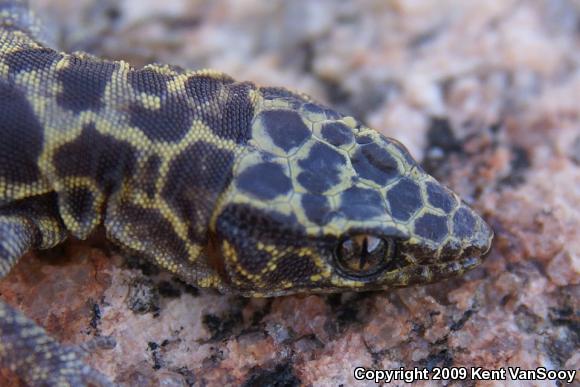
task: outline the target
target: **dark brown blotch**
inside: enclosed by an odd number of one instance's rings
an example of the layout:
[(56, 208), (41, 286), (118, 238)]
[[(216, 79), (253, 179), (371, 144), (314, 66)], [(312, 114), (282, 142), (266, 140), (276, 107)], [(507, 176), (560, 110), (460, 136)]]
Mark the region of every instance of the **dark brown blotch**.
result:
[(161, 106), (157, 109), (150, 109), (137, 102), (131, 105), (129, 110), (130, 114), (130, 124), (137, 127), (152, 141), (157, 141), (178, 142), (185, 136), (192, 126), (192, 122), (194, 117), (194, 112), (187, 99), (179, 97), (169, 97), (161, 99)]
[(462, 207), (458, 209), (453, 218), (453, 231), (455, 235), (459, 238), (463, 238), (470, 237), (475, 231), (476, 220), (469, 209)]
[(105, 89), (118, 65), (112, 62), (100, 61), (70, 57), (70, 61), (67, 67), (62, 69), (57, 72), (57, 78), (61, 85), (62, 89), (61, 93), (57, 97), (57, 101), (59, 105), (76, 113), (87, 110), (97, 111), (103, 106), (102, 99)]
[(47, 48), (31, 48), (29, 49), (22, 49), (5, 55), (4, 62), (9, 68), (9, 72), (12, 74), (16, 74), (22, 71), (42, 71), (51, 67), (51, 66), (62, 58), (62, 54)]
[(249, 273), (253, 274), (257, 274), (261, 272), (273, 258), (268, 252), (262, 250), (258, 250), (254, 248), (249, 248), (251, 249), (246, 249), (244, 253), (238, 255), (238, 263), (243, 269)]
[(254, 87), (253, 83), (245, 82), (239, 83), (231, 83), (224, 86), (225, 102), (204, 108), (201, 112), (204, 121), (209, 126), (210, 130), (218, 136), (225, 139), (231, 140), (238, 144), (245, 144), (250, 137), (251, 129), (251, 124), (254, 117), (254, 107), (249, 94)]
[(270, 200), (280, 195), (284, 195), (288, 193), (292, 187), (291, 181), (284, 170), (281, 165), (270, 162), (264, 162), (250, 167), (245, 170), (238, 176), (236, 184), (239, 189), (252, 195), (257, 198), (265, 200)]
[(303, 208), (305, 212), (306, 217), (312, 222), (320, 226), (324, 226), (332, 219), (331, 214), (331, 206), (329, 201), (327, 197), (322, 195), (305, 194), (302, 196), (301, 203)]
[(206, 232), (199, 234), (198, 230), (206, 230), (213, 209), (218, 196), (230, 182), (232, 177), (232, 167), (234, 156), (232, 152), (217, 148), (213, 144), (205, 142), (198, 142), (191, 145), (172, 161), (166, 179), (166, 183), (162, 191), (161, 195), (178, 214), (181, 220), (189, 224), (189, 237), (198, 242), (204, 242), (206, 238)]
[(369, 143), (358, 148), (352, 158), (352, 164), (355, 170), (360, 177), (370, 180), (380, 185), (384, 185), (396, 178), (399, 174), (398, 165), (394, 157), (383, 147), (376, 143)]
[(429, 203), (433, 206), (439, 208), (448, 213), (455, 207), (456, 202), (454, 198), (449, 191), (439, 184), (432, 182), (427, 182), (426, 186), (428, 198)]
[(70, 213), (76, 221), (82, 224), (87, 224), (91, 222), (94, 216), (94, 210), (95, 194), (88, 187), (75, 187), (67, 193), (68, 200), (65, 204)]
[(0, 175), (8, 184), (25, 183), (31, 183), (40, 179), (40, 172), (37, 166), (37, 161), (42, 149), (44, 138), (43, 129), (24, 93), (13, 85), (0, 80), (0, 132), (1, 136), (0, 145)]
[(225, 81), (214, 77), (197, 75), (189, 78), (186, 83), (186, 93), (190, 96), (198, 103), (205, 104), (217, 100), (221, 91), (225, 84)]
[(332, 145), (336, 146), (340, 146), (352, 143), (354, 139), (354, 136), (351, 128), (340, 122), (330, 122), (322, 125), (321, 133), (324, 140), (325, 140)]
[(292, 249), (288, 249), (288, 252), (278, 259), (276, 265), (276, 269), (267, 273), (265, 276), (265, 281), (270, 287), (275, 288), (279, 286), (281, 282), (288, 281), (292, 283), (296, 286), (305, 285), (312, 285), (310, 278), (312, 276), (320, 273), (320, 269), (316, 266), (311, 257), (307, 256), (303, 256), (293, 253)]
[(150, 199), (155, 196), (156, 188), (156, 184), (160, 176), (159, 175), (161, 163), (160, 157), (156, 155), (152, 155), (146, 162), (135, 181), (136, 186), (141, 187)]
[(144, 69), (134, 70), (129, 72), (127, 76), (129, 84), (133, 87), (134, 90), (140, 93), (145, 93), (162, 97), (167, 91), (167, 82), (171, 80), (173, 76), (160, 73), (150, 68), (146, 68)]
[(357, 220), (363, 220), (384, 215), (387, 213), (386, 208), (380, 193), (374, 190), (354, 186), (348, 189), (341, 194), (341, 199), (340, 212), (350, 219)]
[(100, 133), (96, 129), (94, 124), (90, 123), (84, 126), (80, 136), (73, 141), (60, 146), (52, 158), (58, 177), (70, 177), (74, 176), (92, 178), (104, 193), (110, 193), (120, 186), (123, 180), (131, 176), (135, 170), (136, 157), (135, 150), (130, 144)]
[(176, 261), (180, 259), (186, 260), (187, 256), (187, 252), (184, 241), (179, 238), (169, 221), (162, 216), (157, 210), (145, 208), (128, 203), (120, 203), (116, 210), (108, 221), (108, 232), (116, 240), (123, 242), (130, 247), (139, 244), (145, 245), (141, 252), (151, 259), (156, 259), (162, 257), (168, 257)]
[(387, 199), (390, 205), (391, 213), (393, 217), (399, 220), (406, 221), (418, 210), (423, 206), (423, 204), (419, 186), (415, 182), (408, 178), (403, 178), (387, 192)]
[(302, 145), (310, 136), (311, 132), (305, 124), (300, 116), (296, 111), (288, 110), (270, 110), (260, 113), (259, 118), (263, 126), (275, 145), (287, 152)]
[(333, 187), (341, 181), (340, 175), (342, 170), (346, 164), (346, 158), (337, 150), (323, 143), (316, 143), (310, 150), (307, 158), (297, 161), (302, 170), (297, 177), (298, 182), (306, 189), (312, 193), (322, 193)]
[(100, 219), (101, 215), (102, 209), (96, 207), (97, 194), (87, 187), (73, 187), (64, 192), (59, 193), (59, 202), (61, 210), (69, 214), (76, 221), (77, 225), (67, 224), (68, 231), (78, 238), (86, 238), (93, 230), (96, 224), (96, 220)]
[(427, 239), (431, 240), (435, 242), (441, 242), (448, 234), (448, 230), (447, 221), (446, 217), (436, 215), (427, 213), (422, 216), (415, 221), (415, 233), (420, 236)]

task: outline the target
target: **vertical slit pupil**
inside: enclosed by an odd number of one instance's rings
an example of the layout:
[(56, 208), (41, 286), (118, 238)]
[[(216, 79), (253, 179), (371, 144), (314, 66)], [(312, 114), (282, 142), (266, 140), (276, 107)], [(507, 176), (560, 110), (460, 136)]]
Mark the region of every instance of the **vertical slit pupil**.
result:
[(366, 236), (363, 240), (359, 264), (359, 270), (362, 270), (367, 261), (368, 253), (368, 239)]

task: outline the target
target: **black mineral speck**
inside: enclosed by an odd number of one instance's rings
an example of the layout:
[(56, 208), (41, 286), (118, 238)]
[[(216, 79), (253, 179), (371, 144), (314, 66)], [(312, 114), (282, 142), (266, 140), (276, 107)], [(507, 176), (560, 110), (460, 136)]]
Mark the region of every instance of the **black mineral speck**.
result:
[(92, 302), (92, 308), (91, 306), (92, 315), (90, 323), (90, 325), (93, 329), (97, 330), (101, 322), (102, 315), (99, 304), (95, 302)]
[(445, 367), (450, 368), (453, 364), (453, 355), (447, 349), (443, 349), (443, 350), (430, 354), (427, 358), (419, 362), (419, 364), (422, 364), (424, 368), (431, 370), (436, 367)]
[(500, 186), (516, 187), (521, 184), (525, 182), (525, 172), (531, 165), (530, 157), (526, 149), (522, 147), (518, 146), (512, 146), (511, 150), (510, 173), (498, 182)]
[(219, 341), (223, 339), (227, 338), (233, 335), (236, 328), (242, 321), (242, 317), (240, 312), (223, 316), (219, 316), (212, 314), (207, 314), (203, 316), (202, 320), (204, 325), (209, 331), (211, 336), (209, 340), (212, 341)]
[(129, 294), (127, 300), (128, 307), (135, 313), (142, 314), (151, 312), (155, 314), (159, 312), (159, 294), (156, 287), (154, 285), (152, 280), (144, 278), (137, 279), (132, 282), (129, 287)]
[(580, 166), (580, 134), (574, 141), (570, 149), (569, 154), (571, 159), (575, 164)]
[(186, 385), (189, 387), (191, 387), (195, 386), (197, 379), (195, 373), (191, 370), (186, 367), (180, 367), (175, 371), (184, 377)]
[(445, 117), (432, 117), (427, 134), (427, 145), (425, 151), (425, 156), (422, 165), (427, 172), (437, 178), (448, 175), (448, 171), (445, 168), (447, 159), (450, 154), (462, 152), (462, 143), (456, 137), (452, 129), (450, 121)]
[(152, 352), (151, 353), (153, 363), (152, 368), (155, 370), (159, 370), (163, 365), (160, 352), (159, 351), (160, 347), (157, 343), (153, 342), (148, 342), (148, 350)]
[(152, 263), (142, 258), (135, 255), (127, 255), (125, 258), (125, 268), (130, 269), (140, 270), (143, 275), (149, 277), (160, 273), (160, 268)]
[(172, 283), (168, 281), (160, 281), (157, 286), (159, 293), (162, 297), (171, 298), (176, 298), (180, 296), (181, 292), (179, 288), (178, 288)]
[(242, 387), (295, 387), (300, 386), (301, 382), (299, 378), (295, 374), (292, 365), (289, 363), (282, 363), (271, 369), (266, 369), (259, 367), (255, 367), (251, 369), (248, 376)]

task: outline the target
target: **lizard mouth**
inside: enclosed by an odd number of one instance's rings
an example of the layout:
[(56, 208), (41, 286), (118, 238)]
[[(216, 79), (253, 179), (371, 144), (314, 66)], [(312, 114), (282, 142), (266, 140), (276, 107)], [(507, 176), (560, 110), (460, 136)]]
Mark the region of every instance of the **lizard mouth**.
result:
[(419, 284), (426, 284), (461, 275), (477, 267), (482, 261), (481, 257), (477, 256), (473, 257), (468, 257), (453, 261), (440, 263), (436, 263), (421, 265), (409, 265), (396, 270), (385, 272), (377, 281), (377, 283), (388, 284), (389, 287), (401, 287)]

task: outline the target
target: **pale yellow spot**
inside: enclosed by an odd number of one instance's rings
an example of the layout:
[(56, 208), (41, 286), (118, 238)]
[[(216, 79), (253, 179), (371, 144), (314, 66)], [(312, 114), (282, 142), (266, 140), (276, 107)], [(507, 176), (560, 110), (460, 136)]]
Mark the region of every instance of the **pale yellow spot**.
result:
[(143, 106), (144, 107), (150, 110), (157, 110), (161, 108), (161, 98), (158, 96), (153, 95), (145, 93), (141, 93), (138, 98)]
[(357, 122), (353, 117), (349, 116), (342, 118), (342, 122), (346, 125), (352, 128), (355, 128), (357, 124)]

